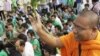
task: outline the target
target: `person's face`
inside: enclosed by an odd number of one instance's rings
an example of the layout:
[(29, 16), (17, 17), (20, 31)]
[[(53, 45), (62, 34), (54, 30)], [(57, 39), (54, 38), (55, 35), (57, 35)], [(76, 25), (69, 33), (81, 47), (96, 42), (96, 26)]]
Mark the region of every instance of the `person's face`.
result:
[(23, 52), (24, 51), (24, 47), (22, 46), (20, 46), (20, 40), (17, 40), (15, 44), (16, 48), (19, 52)]
[(69, 12), (73, 10), (69, 7), (68, 10)]
[(26, 29), (23, 27), (21, 27), (21, 30), (24, 32)]
[(68, 9), (65, 9), (65, 12), (68, 12)]
[(23, 22), (22, 20), (21, 20), (18, 21), (21, 26)]
[(31, 34), (29, 33), (27, 34), (30, 39), (34, 39), (35, 37), (36, 36), (31, 36)]
[(8, 26), (8, 31), (12, 31), (13, 30), (13, 26), (11, 25)]
[(54, 21), (55, 19), (55, 17), (51, 17), (51, 20)]
[(30, 8), (29, 6), (27, 9), (28, 11), (32, 9)]
[(74, 15), (74, 12), (70, 12), (71, 15)]
[(52, 27), (52, 24), (50, 23), (48, 23), (47, 26)]
[(91, 35), (93, 31), (91, 30), (93, 29), (89, 27), (89, 20), (85, 18), (87, 17), (85, 17), (79, 16), (74, 22), (74, 26), (73, 30), (75, 37), (76, 40), (80, 41), (84, 41), (89, 40)]
[(54, 9), (51, 9), (52, 14), (54, 11)]

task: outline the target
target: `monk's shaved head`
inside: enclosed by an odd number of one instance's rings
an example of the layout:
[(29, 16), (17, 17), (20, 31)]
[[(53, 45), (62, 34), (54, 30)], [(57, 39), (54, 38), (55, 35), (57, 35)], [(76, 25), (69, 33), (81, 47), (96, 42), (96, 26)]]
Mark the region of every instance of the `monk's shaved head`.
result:
[(94, 39), (96, 38), (97, 34), (97, 26), (99, 21), (98, 20), (98, 15), (92, 11), (83, 11), (78, 15), (77, 19), (75, 19), (74, 23), (74, 27), (73, 31), (75, 35), (75, 39), (79, 41), (95, 40)]
[(78, 15), (86, 18), (83, 18), (89, 21), (88, 23), (90, 27), (97, 27), (97, 26), (99, 22), (99, 18), (97, 14), (92, 11), (88, 10), (90, 11), (83, 11)]

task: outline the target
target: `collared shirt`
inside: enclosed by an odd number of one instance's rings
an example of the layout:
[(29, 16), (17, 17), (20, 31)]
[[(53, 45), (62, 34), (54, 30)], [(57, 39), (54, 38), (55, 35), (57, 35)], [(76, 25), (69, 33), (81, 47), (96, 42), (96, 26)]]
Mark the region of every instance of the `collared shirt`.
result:
[(26, 42), (25, 44), (25, 48), (23, 54), (22, 52), (22, 56), (34, 56), (34, 52), (32, 44), (30, 42)]

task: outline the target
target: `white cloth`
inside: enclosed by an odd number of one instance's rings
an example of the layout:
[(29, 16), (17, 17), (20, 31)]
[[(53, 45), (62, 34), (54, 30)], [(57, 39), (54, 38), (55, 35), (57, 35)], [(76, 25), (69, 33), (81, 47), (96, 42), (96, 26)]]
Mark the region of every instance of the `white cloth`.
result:
[(12, 0), (6, 0), (11, 4), (12, 4)]
[(32, 3), (31, 2), (31, 0), (24, 0), (24, 4)]
[(61, 3), (59, 2), (61, 1), (57, 0), (56, 1), (55, 5), (59, 5)]
[(51, 3), (53, 1), (51, 0), (46, 0), (46, 3)]
[(26, 42), (25, 44), (25, 48), (23, 54), (22, 52), (22, 56), (34, 56), (34, 52), (32, 44), (30, 42)]
[(0, 1), (0, 11), (4, 10), (4, 2), (1, 0)]
[[(88, 5), (89, 3), (89, 11), (91, 9), (93, 5), (92, 4), (92, 0), (89, 0)], [(83, 0), (83, 5), (87, 4), (86, 0)], [(84, 7), (83, 6), (83, 8), (84, 8)]]
[(62, 30), (63, 28), (63, 26), (61, 21), (57, 16), (55, 20), (56, 21), (60, 24), (61, 28)]
[(24, 17), (21, 17), (23, 21), (24, 24), (26, 22)]
[(5, 1), (5, 5), (4, 3), (5, 7), (5, 11), (11, 11), (11, 7), (12, 1), (10, 0)]
[(60, 54), (56, 54), (56, 56), (62, 56)]

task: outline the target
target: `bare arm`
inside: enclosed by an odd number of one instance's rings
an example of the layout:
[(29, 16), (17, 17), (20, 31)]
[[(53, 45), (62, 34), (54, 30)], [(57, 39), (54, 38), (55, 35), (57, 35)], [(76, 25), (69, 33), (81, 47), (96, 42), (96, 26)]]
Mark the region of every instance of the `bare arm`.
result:
[(39, 29), (37, 32), (40, 37), (40, 39), (41, 39), (51, 46), (56, 47), (63, 47), (63, 45), (60, 39), (51, 35), (43, 30), (44, 29)]
[(37, 20), (34, 19), (32, 23), (33, 29), (34, 27), (36, 31), (40, 37), (40, 39), (41, 39), (51, 46), (56, 47), (63, 47), (63, 44), (59, 38), (53, 36), (48, 33), (47, 34), (47, 30), (46, 32), (45, 30), (42, 23), (41, 22), (40, 17), (37, 13), (36, 17), (37, 15)]

